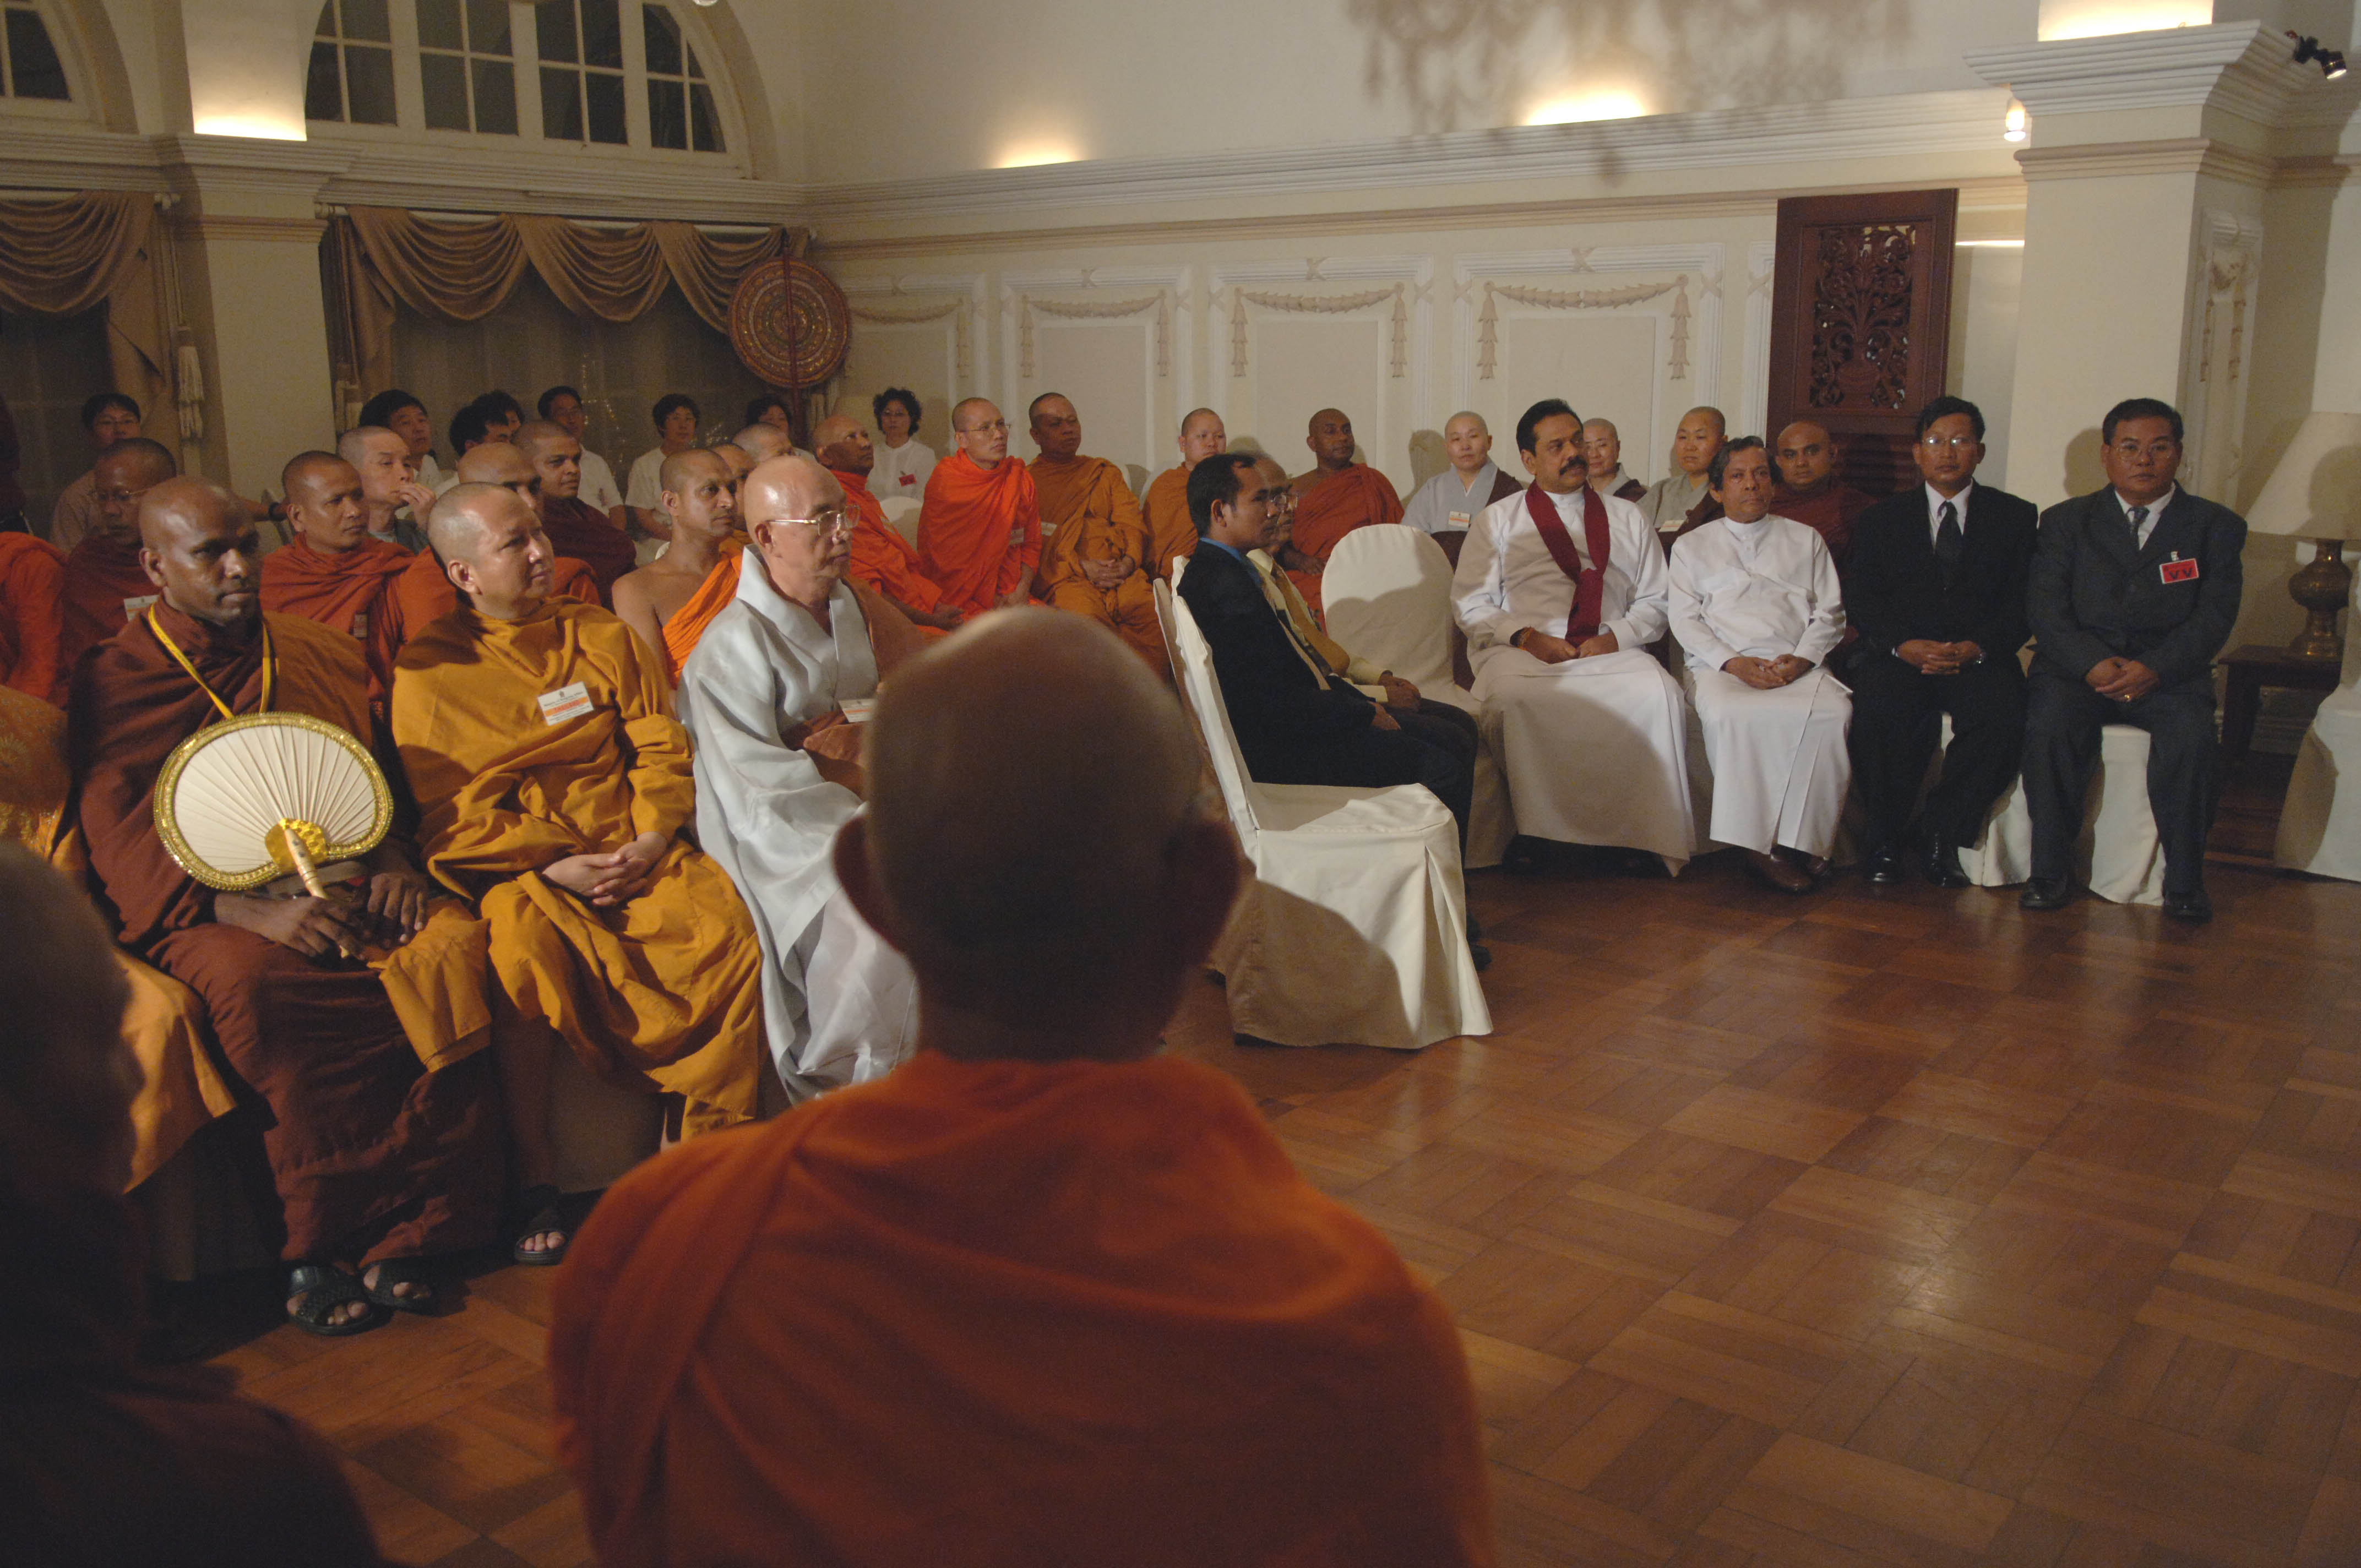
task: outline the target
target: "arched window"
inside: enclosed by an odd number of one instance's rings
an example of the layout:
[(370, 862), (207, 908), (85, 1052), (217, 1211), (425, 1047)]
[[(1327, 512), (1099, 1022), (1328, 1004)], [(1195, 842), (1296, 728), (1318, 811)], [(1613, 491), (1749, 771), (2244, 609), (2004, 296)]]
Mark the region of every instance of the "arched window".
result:
[(517, 91), (509, 0), (415, 0), (424, 121), (428, 128), (511, 135), (518, 133)]
[(679, 24), (666, 6), (650, 2), (642, 7), (651, 145), (661, 148), (711, 152), (726, 151), (710, 89), (692, 45), (683, 37)]
[(33, 4), (15, 0), (0, 6), (0, 96), (25, 101), (70, 102), (71, 93), (65, 65), (41, 13)]
[(390, 126), (398, 123), (390, 22), (386, 0), (327, 0), (322, 9), (310, 58), (306, 94), (306, 119), (332, 122)]
[(629, 140), (625, 104), (626, 84), (620, 0), (546, 0), (535, 7), (544, 139), (626, 145)]

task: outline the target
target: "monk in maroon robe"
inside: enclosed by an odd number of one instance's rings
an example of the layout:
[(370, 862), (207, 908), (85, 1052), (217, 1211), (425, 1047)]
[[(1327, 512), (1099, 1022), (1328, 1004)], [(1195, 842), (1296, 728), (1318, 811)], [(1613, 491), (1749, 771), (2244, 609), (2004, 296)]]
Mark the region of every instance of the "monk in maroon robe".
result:
[(637, 550), (631, 538), (609, 516), (579, 499), (582, 448), (577, 439), (555, 422), (538, 422), (521, 427), (513, 444), (533, 463), (541, 482), (540, 511), (544, 532), (556, 555), (585, 561), (597, 579), (600, 606), (610, 607), (614, 582), (638, 567)]
[(189, 735), (221, 718), (265, 710), (313, 715), (375, 746), (362, 654), (351, 638), (306, 620), (261, 612), (255, 534), (235, 496), (208, 481), (184, 477), (155, 486), (140, 504), (141, 558), (162, 599), (94, 651), (76, 673), (68, 713), (78, 808), (94, 881), (123, 945), (197, 992), (226, 1066), (269, 1110), (265, 1144), (284, 1212), (291, 1316), (312, 1332), (346, 1332), (384, 1321), (379, 1307), (422, 1310), (433, 1302), (433, 1277), (418, 1259), (488, 1242), (497, 1217), (502, 1157), (489, 1040), (486, 929), (456, 901), (443, 900), (391, 839), (358, 868), (352, 900), (217, 893), (194, 881), (170, 857), (156, 830), (151, 789), (169, 754)]

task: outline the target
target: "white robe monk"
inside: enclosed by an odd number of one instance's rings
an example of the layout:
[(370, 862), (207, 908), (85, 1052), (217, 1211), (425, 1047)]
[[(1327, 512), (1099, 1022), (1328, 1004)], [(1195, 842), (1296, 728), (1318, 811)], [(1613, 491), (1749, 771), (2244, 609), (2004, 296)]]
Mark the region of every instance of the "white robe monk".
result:
[[(906, 960), (882, 941), (844, 897), (831, 862), (835, 833), (862, 808), (858, 728), (880, 682), (879, 656), (857, 588), (844, 579), (850, 534), (821, 537), (799, 519), (845, 514), (842, 489), (813, 460), (792, 456), (760, 465), (748, 477), (745, 502), (751, 543), (740, 558), (737, 597), (712, 620), (683, 669), (677, 700), (694, 742), (698, 837), (749, 903), (762, 943), (764, 1014), (774, 1062), (792, 1104), (825, 1091), (884, 1076), (909, 1055), (917, 1026), (915, 980)], [(800, 601), (825, 600), (826, 624)], [(821, 739), (832, 729), (841, 745)]]
[[(1834, 561), (1818, 533), (1801, 522), (1766, 514), (1745, 523), (1725, 517), (1697, 529), (1675, 543), (1669, 568), (1672, 630), (1686, 652), (1714, 783), (1709, 837), (1766, 856), (1780, 846), (1817, 860), (1829, 854), (1850, 774), (1846, 738), (1850, 714), (1850, 690), (1822, 666), (1843, 636), (1844, 614)], [(1761, 688), (1726, 668), (1734, 661), (1800, 661), (1810, 666), (1779, 685)]]
[[(1455, 610), (1466, 636), (1488, 740), (1503, 762), (1519, 830), (1526, 835), (1573, 844), (1620, 847), (1654, 853), (1675, 871), (1696, 849), (1685, 705), (1680, 687), (1646, 650), (1665, 630), (1667, 599), (1663, 553), (1636, 506), (1614, 497), (1595, 497), (1604, 513), (1607, 559), (1601, 571), (1588, 537), (1578, 422), (1569, 410), (1540, 420), (1526, 466), (1565, 491), (1541, 491), (1562, 522), (1582, 572), (1599, 571), (1595, 624), (1576, 625), (1578, 588), (1543, 538), (1524, 490), (1485, 508), (1467, 534), (1454, 577)], [(1565, 657), (1567, 645), (1592, 652)]]

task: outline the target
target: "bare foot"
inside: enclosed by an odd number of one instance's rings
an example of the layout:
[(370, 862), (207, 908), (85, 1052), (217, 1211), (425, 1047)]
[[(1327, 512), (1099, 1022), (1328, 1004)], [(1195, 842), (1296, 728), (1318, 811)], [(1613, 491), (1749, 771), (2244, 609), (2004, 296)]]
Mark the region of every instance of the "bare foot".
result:
[(519, 1252), (535, 1255), (561, 1250), (566, 1243), (568, 1234), (558, 1229), (527, 1234), (517, 1238), (516, 1247)]
[[(375, 1308), (365, 1299), (342, 1302), (329, 1310), (324, 1320), (328, 1326), (341, 1326), (368, 1316)], [(306, 1291), (288, 1299), (285, 1305), (288, 1315), (291, 1320), (298, 1312), (302, 1304), (314, 1292)]]
[[(417, 1302), (423, 1306), (432, 1303), (435, 1293), (432, 1285), (426, 1281), (407, 1279), (395, 1282), (390, 1292), (396, 1299)], [(373, 1292), (378, 1291), (382, 1264), (371, 1266), (361, 1277), (364, 1288)]]

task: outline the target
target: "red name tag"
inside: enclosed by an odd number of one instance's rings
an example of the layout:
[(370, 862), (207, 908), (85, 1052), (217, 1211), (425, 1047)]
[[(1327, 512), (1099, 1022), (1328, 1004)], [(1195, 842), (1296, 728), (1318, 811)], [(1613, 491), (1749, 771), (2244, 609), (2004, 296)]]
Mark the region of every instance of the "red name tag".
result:
[(2160, 565), (2161, 579), (2166, 585), (2193, 580), (2200, 576), (2200, 565), (2195, 559), (2169, 561)]

